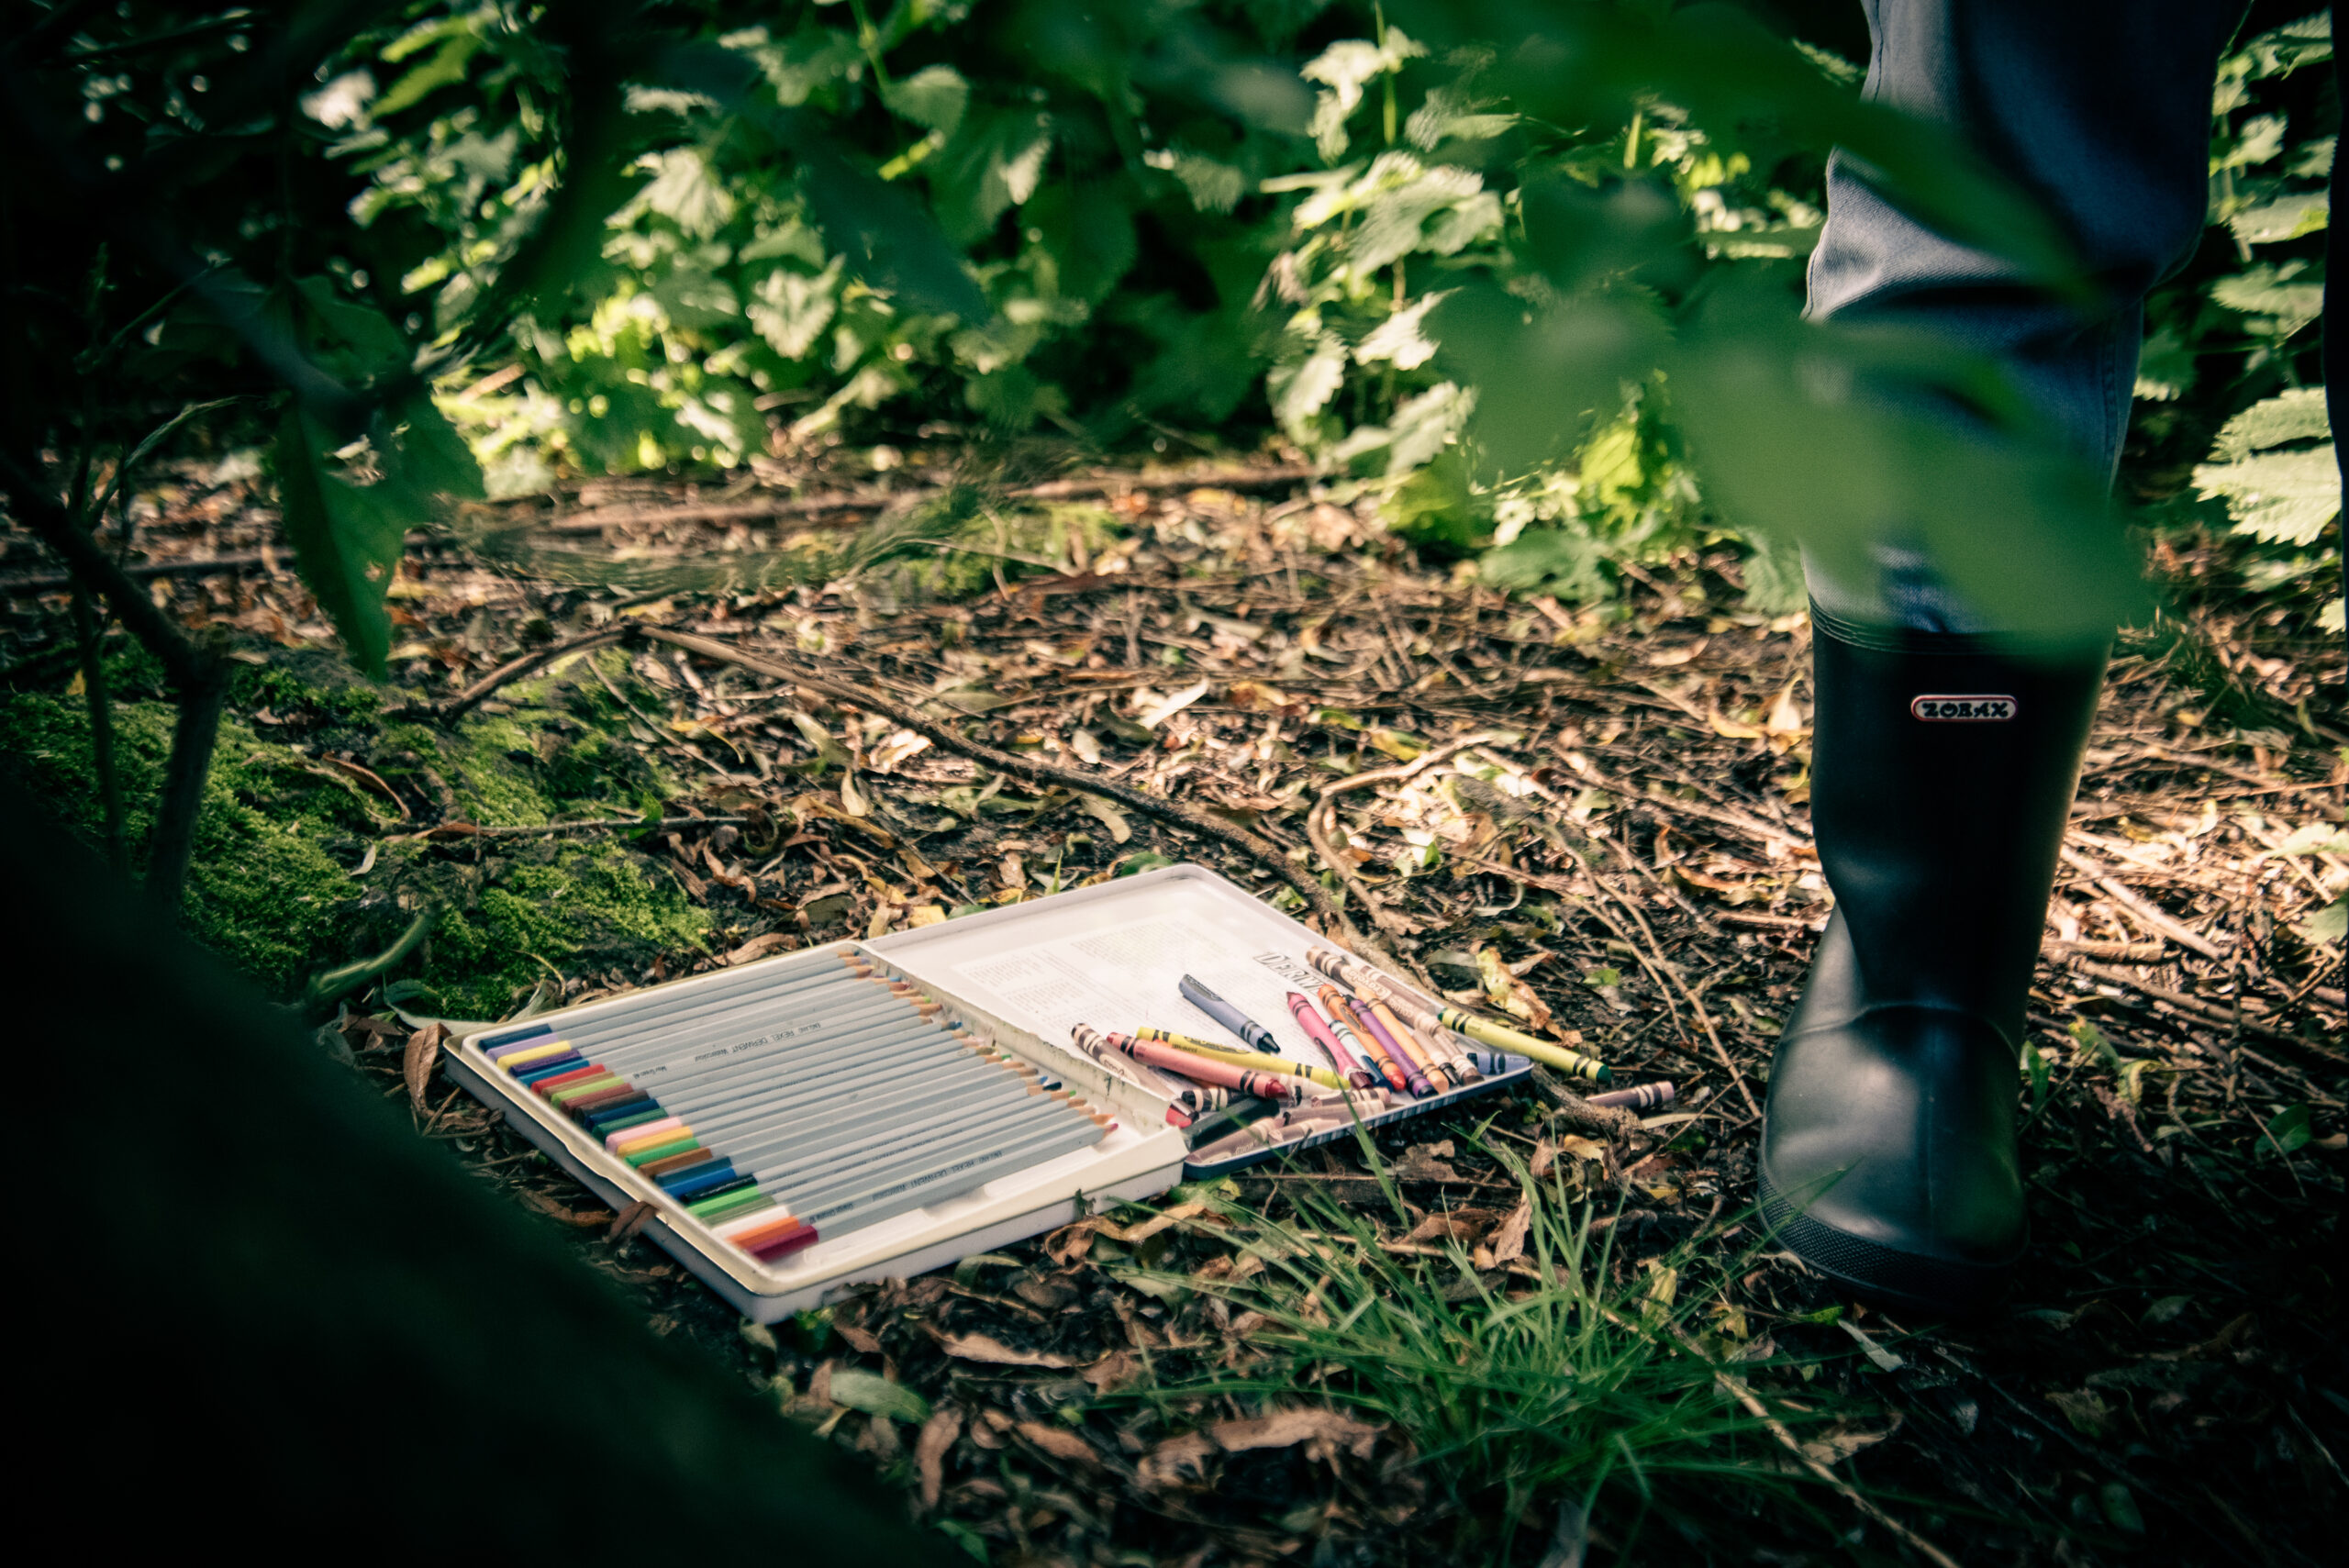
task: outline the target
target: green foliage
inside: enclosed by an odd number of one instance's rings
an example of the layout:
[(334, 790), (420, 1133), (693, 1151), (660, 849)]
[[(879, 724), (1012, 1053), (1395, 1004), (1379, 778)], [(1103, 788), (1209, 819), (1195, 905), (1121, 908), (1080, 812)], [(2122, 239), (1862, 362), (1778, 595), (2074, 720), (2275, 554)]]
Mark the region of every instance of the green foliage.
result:
[[(2329, 595), (2320, 572), (2331, 556), (2320, 546), (2340, 510), (2341, 482), (2326, 414), (2316, 324), (2324, 304), (2321, 274), (2339, 108), (2330, 92), (2331, 18), (2321, 11), (2253, 38), (2222, 59), (2213, 105), (2211, 239), (2192, 268), (2149, 301), (2146, 349), (2136, 388), (2140, 436), (2191, 463), (2193, 497), (2221, 502), (2233, 531), (2246, 537), (2246, 576), (2258, 591), (2298, 595), (2314, 608)], [(2210, 512), (2180, 497), (2156, 514), (2172, 522), (2201, 523)], [(2338, 599), (2322, 615), (2337, 627)]]
[[(1395, 1249), (1372, 1218), (1308, 1184), (1299, 1186), (1296, 1221), (1274, 1220), (1205, 1189), (1240, 1263), (1219, 1281), (1197, 1273), (1128, 1276), (1155, 1293), (1202, 1290), (1256, 1318), (1244, 1359), (1168, 1379), (1141, 1395), (1171, 1415), (1224, 1402), (1247, 1414), (1322, 1404), (1401, 1429), (1443, 1505), (1500, 1541), (1490, 1560), (1505, 1562), (1513, 1522), (1558, 1499), (1626, 1512), (1694, 1495), (1735, 1486), (1750, 1501), (1793, 1493), (1795, 1481), (1761, 1460), (1772, 1440), (1718, 1375), (1737, 1361), (1754, 1357), (1742, 1317), (1715, 1307), (1714, 1269), (1688, 1248), (1662, 1256), (1626, 1279), (1609, 1245), (1589, 1231), (1593, 1213), (1573, 1159), (1539, 1179), (1511, 1154), (1488, 1147), (1516, 1178), (1519, 1211), (1500, 1229), (1522, 1251), (1513, 1258), (1475, 1257), (1460, 1240), (1441, 1230), (1423, 1248)], [(1410, 1223), (1386, 1164), (1364, 1135), (1365, 1157), (1402, 1224)], [(1777, 1370), (1758, 1357), (1734, 1372), (1742, 1378)], [(1798, 1424), (1833, 1418), (1808, 1400)]]
[[(365, 669), (380, 668), (396, 540), (443, 496), (524, 493), (565, 465), (590, 473), (740, 462), (862, 423), (973, 432), (1056, 426), (1104, 442), (1167, 420), (1248, 439), (1267, 426), (1383, 495), (1396, 528), (1437, 552), (1486, 552), (1493, 582), (1586, 596), (1608, 590), (1610, 561), (1662, 560), (1727, 536), (1771, 539), (1759, 581), (1783, 600), (1795, 540), (1830, 561), (1854, 554), (1887, 514), (1905, 515), (1965, 593), (2050, 632), (2091, 630), (2136, 602), (2096, 480), (2058, 453), (1998, 372), (1933, 343), (1823, 330), (1799, 321), (1799, 264), (1818, 233), (1820, 167), (1831, 144), (1866, 159), (1898, 200), (2060, 293), (2083, 287), (2045, 217), (1948, 135), (1858, 96), (1855, 68), (1725, 7), (1493, 1), (1396, 8), (1285, 0), (1104, 8), (1076, 0), (600, 4), (547, 9), (421, 0), (294, 27), (291, 0), (166, 37), (158, 7), (128, 6), (42, 69), (34, 113), (59, 153), (36, 220), (65, 239), (17, 302), (88, 297), (98, 314), (72, 341), (44, 318), (33, 356), (51, 381), (211, 389), (265, 369), (286, 389), (275, 463), (301, 568)], [(2319, 296), (2315, 262), (2331, 145), (2288, 98), (2331, 48), (2321, 17), (2269, 33), (2229, 57), (2220, 90), (2213, 211), (2243, 264), (2155, 303), (2145, 395), (2183, 405), (2230, 363), (2229, 414), (2293, 386)], [(109, 161), (142, 190), (171, 185), (185, 249), (105, 261), (77, 173)], [(2273, 540), (2307, 536), (2314, 459), (2262, 446), (2209, 482)], [(1831, 390), (1885, 382), (1953, 393), (1993, 412), (2002, 440), (1966, 441)], [(251, 46), (280, 23), (314, 84), (291, 100), (265, 87)], [(105, 422), (61, 412), (12, 451), (103, 446)], [(852, 569), (935, 539), (884, 540), (780, 572)], [(2068, 596), (2025, 591), (2054, 573), (2078, 584)]]

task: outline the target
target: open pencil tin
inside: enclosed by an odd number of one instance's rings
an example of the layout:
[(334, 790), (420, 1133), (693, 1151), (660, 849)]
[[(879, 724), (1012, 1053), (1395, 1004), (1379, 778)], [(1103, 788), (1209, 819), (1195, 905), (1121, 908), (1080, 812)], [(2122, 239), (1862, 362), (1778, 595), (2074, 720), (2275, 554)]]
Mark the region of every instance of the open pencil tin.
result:
[[(1312, 1130), (1257, 1125), (1267, 1144), (1209, 1162), (1190, 1163), (1186, 1132), (1168, 1123), (1166, 1099), (1069, 1045), (1073, 1024), (1127, 1033), (1144, 1024), (1219, 1040), (1222, 1032), (1177, 992), (1177, 981), (1189, 973), (1270, 1029), (1286, 1057), (1310, 1064), (1320, 1061), (1288, 1012), (1284, 996), (1324, 983), (1305, 961), (1310, 949), (1334, 945), (1205, 867), (1177, 865), (865, 941), (842, 941), (530, 1018), (558, 1033), (655, 995), (688, 1007), (718, 984), (736, 991), (763, 967), (783, 974), (815, 951), (861, 955), (878, 972), (905, 979), (947, 1007), (969, 1033), (1038, 1066), (1117, 1120), (1098, 1143), (998, 1175), (983, 1185), (832, 1237), (766, 1263), (734, 1248), (645, 1174), (495, 1066), (483, 1048), (513, 1026), (466, 1036), (451, 1046), (446, 1062), (453, 1077), (616, 1208), (644, 1200), (655, 1212), (641, 1231), (751, 1319), (766, 1322), (825, 1303), (861, 1283), (920, 1273), (1052, 1229), (1103, 1206), (1158, 1195), (1185, 1176), (1212, 1176), (1354, 1132), (1351, 1119)], [(1531, 1065), (1516, 1056), (1482, 1082), (1364, 1117), (1373, 1126), (1421, 1114), (1520, 1079)]]

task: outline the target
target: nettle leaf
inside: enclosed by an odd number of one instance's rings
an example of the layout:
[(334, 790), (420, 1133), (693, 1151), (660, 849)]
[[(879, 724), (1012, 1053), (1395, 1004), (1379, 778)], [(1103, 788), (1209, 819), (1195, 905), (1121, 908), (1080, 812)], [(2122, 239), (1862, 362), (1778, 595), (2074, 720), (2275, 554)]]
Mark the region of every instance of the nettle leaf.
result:
[(2280, 267), (2265, 263), (2217, 281), (2210, 289), (2211, 297), (2221, 305), (2250, 316), (2268, 318), (2269, 328), (2279, 335), (2289, 335), (2317, 319), (2324, 307), (2321, 278), (2298, 281), (2306, 270), (2306, 262), (2296, 261)]
[[(472, 56), (482, 47), (482, 40), (465, 21), (435, 24), (429, 31), (444, 34), (438, 50), (428, 60), (407, 71), (372, 105), (372, 115), (385, 117), (413, 106), (436, 90), (464, 81)], [(412, 50), (411, 41), (429, 29), (411, 33), (384, 51), (383, 59), (394, 62)]]
[(2297, 387), (2249, 407), (2228, 421), (2219, 433), (2212, 449), (2213, 456), (2232, 460), (2254, 451), (2295, 441), (2331, 439), (2325, 387)]
[(1497, 227), (1501, 216), (1497, 199), (1483, 191), (1482, 178), (1472, 171), (1446, 165), (1422, 169), (1408, 153), (1387, 152), (1375, 161), (1368, 179), (1388, 181), (1387, 187), (1369, 201), (1349, 243), (1348, 260), (1358, 271), (1372, 272), (1427, 245), (1429, 222), (1464, 207), (1471, 209), (1466, 223), (1451, 225), (1445, 238), (1449, 250), (1456, 251), (1470, 237)]
[(1134, 264), (1140, 253), (1129, 192), (1122, 182), (1055, 182), (1040, 190), (1022, 213), (1054, 265), (1059, 294), (1095, 304), (1105, 298)]
[(724, 227), (734, 212), (734, 200), (699, 148), (676, 148), (644, 157), (637, 165), (655, 175), (619, 217), (622, 222), (645, 210), (667, 218), (693, 239), (709, 239)]
[(2236, 213), (2227, 220), (2230, 229), (2245, 245), (2282, 242), (2325, 230), (2329, 221), (2329, 198), (2326, 193), (2320, 191), (2289, 195)]
[(988, 233), (1006, 210), (1024, 204), (1036, 194), (1052, 142), (1053, 127), (1051, 116), (1030, 108), (989, 108), (976, 109), (966, 116), (961, 128), (927, 163), (939, 218), (951, 238), (968, 245)]
[(2303, 546), (2315, 542), (2340, 512), (2343, 480), (2332, 444), (2307, 450), (2266, 452), (2222, 464), (2204, 464), (2194, 470), (2194, 481), (2202, 496), (2224, 496), (2236, 530), (2267, 541)]
[(1343, 345), (1332, 338), (1324, 338), (1304, 361), (1274, 369), (1266, 384), (1275, 417), (1293, 438), (1302, 439), (1308, 435), (1312, 419), (1336, 393), (1342, 382), (1348, 354)]
[(934, 64), (884, 87), (880, 95), (890, 111), (943, 136), (952, 137), (962, 121), (970, 98), (970, 86), (961, 73), (946, 64)]
[(436, 495), (479, 499), (484, 493), (480, 469), (464, 443), (424, 392), (417, 390), (379, 410), (357, 440), (341, 441), (313, 411), (296, 404), (282, 421), (274, 456), (285, 526), (304, 582), (337, 627), (358, 668), (373, 677), (384, 675), (390, 645), (390, 623), (384, 602), (400, 561), (406, 529), (429, 520)]
[(785, 359), (796, 360), (807, 355), (835, 315), (837, 288), (842, 271), (842, 260), (835, 256), (821, 272), (811, 276), (780, 267), (757, 284), (746, 315), (765, 343)]

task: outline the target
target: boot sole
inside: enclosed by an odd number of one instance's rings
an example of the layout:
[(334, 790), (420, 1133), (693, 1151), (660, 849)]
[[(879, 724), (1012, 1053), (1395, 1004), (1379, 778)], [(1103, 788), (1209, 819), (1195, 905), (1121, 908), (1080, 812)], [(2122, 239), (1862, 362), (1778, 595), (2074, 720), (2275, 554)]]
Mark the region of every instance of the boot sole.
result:
[(1978, 1316), (1997, 1302), (2008, 1284), (2021, 1254), (1995, 1265), (1972, 1264), (1898, 1251), (1842, 1230), (1809, 1216), (1789, 1200), (1776, 1195), (1765, 1171), (1759, 1174), (1760, 1217), (1768, 1232), (1803, 1262), (1865, 1299), (1945, 1318)]

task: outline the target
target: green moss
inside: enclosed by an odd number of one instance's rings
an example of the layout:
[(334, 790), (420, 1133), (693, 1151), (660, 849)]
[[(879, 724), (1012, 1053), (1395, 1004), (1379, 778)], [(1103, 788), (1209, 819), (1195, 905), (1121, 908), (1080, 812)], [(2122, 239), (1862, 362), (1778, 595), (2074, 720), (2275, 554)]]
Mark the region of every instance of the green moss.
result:
[(465, 907), (450, 909), (426, 947), (419, 977), (448, 1013), (469, 1017), (497, 1016), (516, 1004), (544, 977), (622, 970), (633, 976), (660, 954), (701, 948), (713, 925), (707, 914), (690, 904), (674, 880), (613, 842), (549, 847), (543, 860), (512, 860), (498, 869)]
[[(365, 803), (339, 782), (320, 777), (289, 749), (260, 740), (243, 723), (224, 721), (198, 826), (185, 913), (189, 930), (239, 971), (281, 995), (295, 986), (320, 962), (333, 961), (364, 937), (351, 879), (329, 848), (371, 827)], [(0, 766), (76, 834), (95, 845), (102, 836), (104, 819), (91, 758), (85, 710), (78, 700), (26, 693), (0, 702)], [(126, 850), (133, 871), (142, 866), (175, 713), (165, 703), (137, 702), (116, 706), (117, 757), (126, 811)]]
[[(421, 979), (452, 1015), (499, 1016), (550, 973), (640, 973), (658, 956), (703, 948), (713, 923), (657, 865), (619, 841), (524, 839), (458, 850), (391, 839), (405, 828), (380, 793), (230, 717), (222, 722), (190, 873), (186, 920), (192, 932), (239, 970), (280, 996), (295, 996), (314, 972), (381, 950), (425, 903), (442, 911), (432, 939), (391, 978)], [(294, 661), (239, 674), (237, 700), (333, 728), (387, 780), (419, 782), (428, 769), (455, 793), (458, 816), (486, 826), (529, 826), (594, 814), (668, 786), (640, 751), (607, 731), (621, 718), (601, 684), (549, 677), (515, 690), (513, 711), (469, 717), (452, 734), (414, 722), (374, 728), (382, 703), (375, 690)], [(96, 845), (103, 827), (83, 702), (53, 693), (0, 696), (0, 772), (42, 802), (76, 835)], [(130, 867), (141, 867), (175, 712), (163, 701), (118, 701), (115, 712)], [(373, 844), (377, 860), (365, 877), (351, 874)]]

